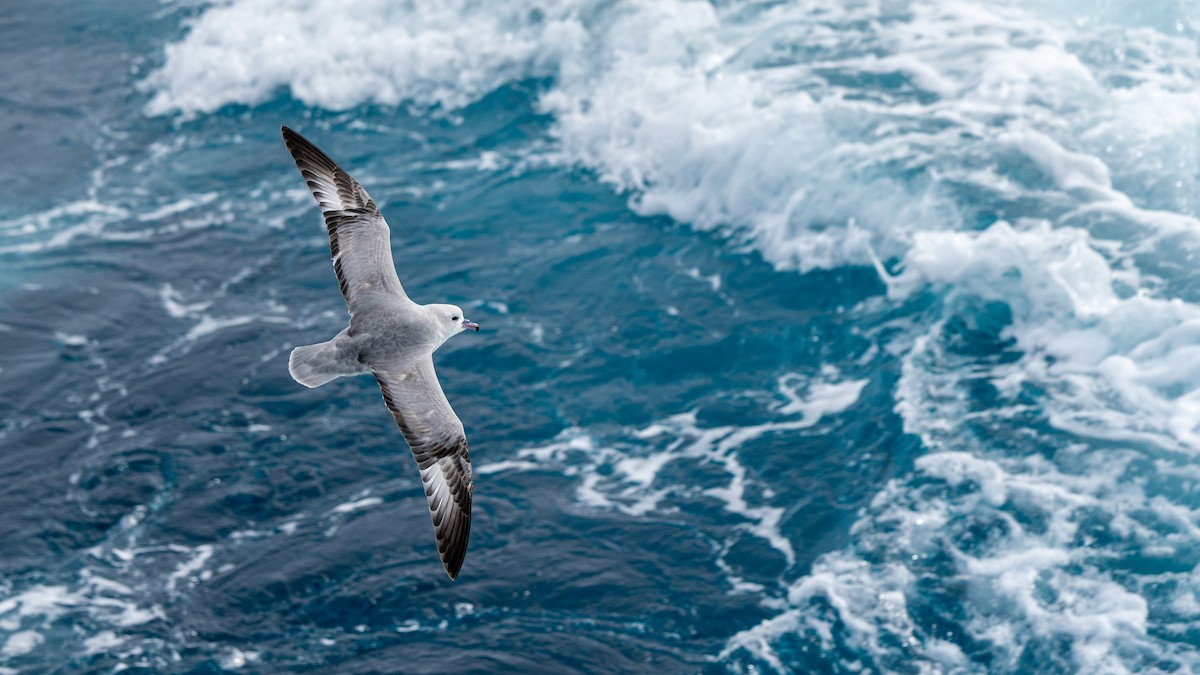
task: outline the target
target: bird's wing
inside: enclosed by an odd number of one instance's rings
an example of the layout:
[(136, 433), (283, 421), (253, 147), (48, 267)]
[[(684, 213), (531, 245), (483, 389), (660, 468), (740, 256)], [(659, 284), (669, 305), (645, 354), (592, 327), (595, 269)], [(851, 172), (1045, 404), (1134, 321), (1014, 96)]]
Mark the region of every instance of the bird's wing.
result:
[(340, 288), (352, 316), (365, 296), (380, 292), (407, 297), (397, 275), (391, 253), (389, 227), (372, 199), (359, 183), (312, 143), (287, 127), (282, 127), (283, 140), (318, 204), (325, 219), (333, 264)]
[(413, 364), (392, 369), (373, 368), (385, 402), (403, 433), (417, 463), (428, 501), (440, 556), (447, 573), (452, 580), (457, 577), (466, 554), (470, 529), (473, 479), (467, 442), (461, 422), (452, 409), (439, 384), (430, 354)]

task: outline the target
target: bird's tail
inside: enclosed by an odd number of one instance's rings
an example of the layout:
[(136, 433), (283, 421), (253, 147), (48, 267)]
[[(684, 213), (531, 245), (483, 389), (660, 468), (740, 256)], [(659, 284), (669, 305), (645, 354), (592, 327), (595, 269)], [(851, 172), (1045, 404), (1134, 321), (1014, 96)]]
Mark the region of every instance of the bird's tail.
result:
[(352, 375), (368, 372), (369, 368), (355, 359), (349, 349), (340, 348), (339, 341), (344, 339), (345, 331), (333, 339), (317, 344), (296, 347), (291, 353), (288, 366), (291, 375), (295, 381), (309, 388), (318, 387), (341, 376)]

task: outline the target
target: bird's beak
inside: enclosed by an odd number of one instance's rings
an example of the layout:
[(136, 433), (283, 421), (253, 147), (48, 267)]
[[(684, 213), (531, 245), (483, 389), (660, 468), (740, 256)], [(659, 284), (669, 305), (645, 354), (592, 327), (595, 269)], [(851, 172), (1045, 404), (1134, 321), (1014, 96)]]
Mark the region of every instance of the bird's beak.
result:
[(464, 319), (462, 324), (463, 330), (470, 329), (474, 329), (477, 333), (479, 330), (479, 325), (476, 323), (468, 321)]

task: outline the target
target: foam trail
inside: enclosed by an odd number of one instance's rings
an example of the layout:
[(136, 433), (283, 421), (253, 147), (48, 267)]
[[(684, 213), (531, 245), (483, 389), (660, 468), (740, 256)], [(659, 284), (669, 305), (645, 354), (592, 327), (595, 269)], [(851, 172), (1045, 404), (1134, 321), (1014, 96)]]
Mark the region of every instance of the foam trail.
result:
[[(630, 442), (601, 443), (581, 429), (570, 429), (548, 446), (520, 450), (517, 459), (482, 465), (476, 470), (482, 475), (505, 471), (543, 470), (549, 466), (558, 466), (567, 475), (580, 478), (576, 493), (579, 502), (591, 508), (614, 509), (635, 517), (670, 507), (670, 502), (703, 487), (703, 493), (719, 501), (727, 511), (746, 521), (743, 529), (771, 544), (790, 565), (796, 561), (792, 543), (779, 529), (784, 507), (768, 503), (754, 504), (747, 490), (753, 482), (738, 451), (763, 436), (812, 429), (825, 418), (844, 412), (856, 403), (867, 380), (840, 380), (836, 371), (828, 370), (816, 379), (788, 373), (778, 380), (778, 392), (785, 402), (777, 410), (785, 419), (746, 426), (701, 426), (694, 411), (675, 415), (643, 429), (630, 432)], [(675, 462), (706, 464), (721, 468), (728, 480), (702, 485), (663, 485), (658, 477), (666, 466)]]
[(265, 308), (268, 313), (239, 315), (220, 318), (216, 318), (207, 313), (215, 300), (226, 296), (229, 286), (239, 284), (250, 271), (248, 267), (243, 273), (223, 282), (220, 288), (207, 300), (188, 303), (180, 293), (169, 284), (165, 284), (160, 288), (159, 297), (164, 309), (169, 316), (175, 319), (188, 319), (196, 321), (184, 334), (149, 357), (146, 361), (153, 366), (159, 366), (174, 358), (187, 354), (200, 341), (208, 336), (231, 328), (258, 323), (287, 324), (290, 320), (280, 314), (285, 308), (274, 303)]
[[(931, 233), (918, 239), (890, 290), (899, 300), (927, 285), (942, 286), (948, 304), (967, 303), (975, 310), (951, 314), (986, 322), (988, 310), (1001, 313), (991, 325), (961, 327), (941, 321), (915, 340), (904, 358), (895, 404), (908, 432), (918, 435), (930, 453), (917, 459), (913, 474), (891, 481), (857, 520), (850, 548), (824, 556), (788, 590), (788, 611), (732, 638), (721, 656), (736, 661), (741, 653), (774, 665), (789, 660), (777, 651), (797, 639), (832, 653), (869, 654), (872, 667), (886, 670), (917, 662), (932, 673), (979, 669), (980, 651), (1005, 671), (1020, 671), (1025, 655), (1041, 654), (1059, 669), (1089, 672), (1139, 672), (1152, 662), (1194, 671), (1200, 656), (1184, 637), (1197, 624), (1189, 609), (1199, 589), (1190, 568), (1164, 571), (1162, 566), (1200, 543), (1197, 506), (1177, 489), (1175, 476), (1186, 474), (1198, 449), (1194, 402), (1200, 391), (1191, 362), (1200, 342), (1200, 306), (1114, 293), (1111, 271), (1083, 232), (1039, 222), (1016, 228), (1001, 222), (980, 233)], [(974, 349), (962, 345), (968, 331), (983, 333)], [(1049, 458), (1028, 449), (1053, 448)]]

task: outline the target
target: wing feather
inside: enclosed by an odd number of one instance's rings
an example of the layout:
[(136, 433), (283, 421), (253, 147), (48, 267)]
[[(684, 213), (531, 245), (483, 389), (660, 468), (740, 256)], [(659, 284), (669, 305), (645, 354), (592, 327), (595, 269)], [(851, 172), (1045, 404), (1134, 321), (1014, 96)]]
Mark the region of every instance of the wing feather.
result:
[(461, 422), (453, 411), (438, 382), (430, 355), (409, 368), (401, 370), (373, 369), (385, 402), (401, 430), (417, 464), (427, 498), (440, 556), (447, 573), (452, 580), (457, 577), (465, 558), (469, 539), (473, 488), (473, 478), (467, 441)]
[(382, 292), (407, 297), (396, 273), (390, 245), (390, 229), (374, 202), (362, 186), (323, 152), (302, 136), (284, 126), (282, 132), (285, 143), (323, 214), (330, 243), (330, 252), (340, 289), (352, 316), (367, 294)]

